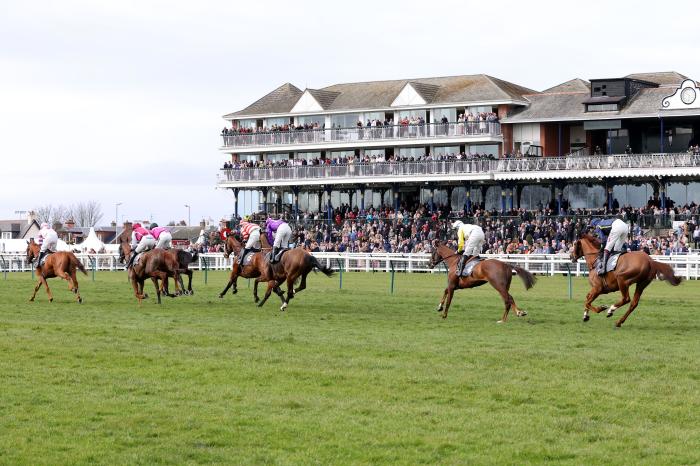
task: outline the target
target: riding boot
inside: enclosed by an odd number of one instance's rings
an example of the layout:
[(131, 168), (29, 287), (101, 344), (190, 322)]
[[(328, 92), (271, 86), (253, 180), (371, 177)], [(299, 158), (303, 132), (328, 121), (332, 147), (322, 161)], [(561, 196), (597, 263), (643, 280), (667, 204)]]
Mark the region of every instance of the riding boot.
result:
[(607, 273), (606, 269), (608, 260), (609, 260), (610, 253), (608, 250), (604, 250), (602, 261), (602, 270), (601, 274), (603, 277)]
[(35, 264), (36, 267), (39, 267), (41, 261), (47, 253), (47, 251), (41, 251), (36, 259)]
[(239, 258), (239, 262), (238, 260), (239, 266), (243, 266), (243, 262), (246, 256), (250, 251), (250, 249), (248, 248), (244, 248)]
[[(461, 270), (460, 271), (460, 276), (463, 274), (464, 270), (469, 262), (471, 261), (474, 256), (472, 255), (468, 255), (470, 256), (466, 256)], [(465, 257), (464, 255), (463, 257)]]
[(137, 254), (135, 251), (133, 251), (126, 266), (126, 269), (129, 269), (133, 265), (135, 258)]
[(277, 260), (277, 255), (279, 251), (279, 248), (273, 246), (271, 254), (271, 258), (270, 262), (275, 265), (278, 261)]
[(462, 255), (459, 260), (456, 270), (457, 275), (458, 277), (460, 276), (464, 265), (466, 261), (466, 256)]

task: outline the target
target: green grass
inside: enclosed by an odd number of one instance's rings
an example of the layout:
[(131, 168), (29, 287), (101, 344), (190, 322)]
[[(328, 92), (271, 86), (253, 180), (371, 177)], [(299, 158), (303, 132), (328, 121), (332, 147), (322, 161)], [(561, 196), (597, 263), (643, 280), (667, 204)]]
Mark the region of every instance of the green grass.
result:
[[(676, 289), (657, 281), (647, 289), (640, 306), (619, 331), (612, 320), (595, 314), (587, 324), (580, 322), (587, 280), (574, 279), (574, 301), (568, 301), (566, 278), (543, 278), (527, 293), (519, 281), (514, 281), (513, 296), (531, 315), (498, 326), (503, 304), (490, 286), (457, 292), (449, 318), (444, 322), (434, 310), (446, 281), (444, 275), (397, 274), (395, 295), (389, 295), (389, 274), (343, 274), (343, 291), (338, 290), (338, 277), (310, 276), (309, 288), (293, 300), (287, 313), (278, 312), (279, 300), (274, 294), (264, 309), (255, 308), (245, 279), (239, 282), (239, 294), (216, 298), (225, 281), (224, 273), (210, 273), (207, 287), (200, 273), (195, 276), (196, 295), (137, 306), (124, 273), (104, 273), (94, 282), (81, 275), (82, 306), (75, 303), (64, 282), (51, 279), (55, 300), (50, 305), (42, 289), (35, 303), (28, 303), (32, 285), (30, 274), (10, 274), (0, 285), (0, 460), (5, 464), (119, 464), (210, 463), (275, 464), (625, 464), (699, 464), (700, 458), (700, 325), (697, 315), (700, 282), (686, 282)], [(612, 295), (599, 302), (613, 303)]]

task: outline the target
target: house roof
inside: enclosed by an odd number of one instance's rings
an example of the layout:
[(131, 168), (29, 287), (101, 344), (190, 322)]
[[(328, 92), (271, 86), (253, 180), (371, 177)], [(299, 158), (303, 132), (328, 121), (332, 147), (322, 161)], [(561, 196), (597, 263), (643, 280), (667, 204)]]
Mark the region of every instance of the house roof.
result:
[(32, 220), (30, 223), (25, 220), (16, 219), (18, 220), (0, 220), (0, 230), (5, 232), (12, 231), (12, 232), (17, 231), (18, 233), (18, 238), (24, 239), (27, 234), (34, 226), (39, 230), (40, 226), (36, 220)]
[(670, 71), (668, 72), (635, 73), (625, 76), (625, 78), (645, 81), (657, 84), (660, 86), (675, 87), (688, 78), (684, 75), (674, 71)]
[[(452, 105), (460, 103), (514, 100), (523, 102), (525, 94), (534, 94), (536, 91), (496, 78), (483, 74), (457, 76), (348, 83), (336, 84), (319, 89), (308, 90), (325, 110), (333, 111), (375, 109), (390, 108), (393, 101), (408, 83), (429, 103)], [(289, 113), (303, 93), (288, 82), (242, 110), (225, 115), (226, 119), (255, 115)]]
[(575, 78), (570, 80), (547, 89), (541, 92), (546, 93), (552, 93), (575, 92), (590, 92), (590, 82), (587, 81), (580, 78)]

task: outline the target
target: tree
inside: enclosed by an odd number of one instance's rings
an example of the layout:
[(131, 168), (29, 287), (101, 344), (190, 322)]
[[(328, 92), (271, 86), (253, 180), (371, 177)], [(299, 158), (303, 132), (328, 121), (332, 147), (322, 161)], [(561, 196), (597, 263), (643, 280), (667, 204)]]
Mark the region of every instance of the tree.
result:
[(86, 202), (80, 202), (70, 207), (70, 216), (77, 226), (84, 227), (95, 227), (102, 219), (103, 215), (100, 203), (95, 201), (90, 201)]
[(55, 223), (63, 223), (70, 215), (69, 213), (70, 209), (62, 205), (54, 206), (49, 204), (42, 206), (36, 207), (33, 209), (37, 216), (37, 220), (40, 224), (45, 222), (52, 226)]

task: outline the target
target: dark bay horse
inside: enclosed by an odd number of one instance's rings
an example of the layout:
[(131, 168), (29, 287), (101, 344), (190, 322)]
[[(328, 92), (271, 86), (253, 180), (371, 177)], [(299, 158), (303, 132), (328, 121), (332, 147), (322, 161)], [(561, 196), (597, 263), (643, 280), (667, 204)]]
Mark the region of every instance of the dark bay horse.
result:
[[(50, 302), (54, 301), (46, 279), (57, 277), (64, 279), (69, 282), (69, 290), (76, 294), (78, 303), (82, 303), (82, 299), (79, 292), (79, 287), (76, 274), (76, 270), (80, 270), (83, 274), (87, 275), (86, 270), (82, 264), (72, 252), (57, 252), (47, 255), (42, 266), (36, 266), (37, 273), (39, 280), (29, 301), (33, 302), (40, 287), (44, 284)], [(40, 245), (32, 239), (28, 243), (26, 254), (27, 261), (30, 262), (39, 256), (40, 249)]]
[[(234, 260), (228, 282), (223, 291), (219, 294), (219, 298), (223, 298), (227, 291), (231, 288), (233, 294), (237, 294), (237, 278), (255, 278), (254, 295), (255, 303), (259, 303), (258, 290), (258, 282), (270, 280), (268, 264), (264, 256), (267, 251), (263, 248), (260, 252), (249, 253), (251, 260), (248, 264), (241, 267), (238, 263), (238, 258), (243, 248), (242, 242), (234, 235), (229, 235), (226, 239), (224, 250), (224, 257), (228, 258), (232, 253), (234, 256)], [(276, 285), (273, 289), (282, 301), (284, 307), (286, 307), (286, 303), (283, 293)]]
[[(589, 269), (589, 281), (591, 288), (586, 298), (583, 320), (585, 322), (589, 320), (589, 311), (599, 313), (607, 309), (607, 317), (611, 317), (615, 310), (630, 302), (627, 312), (616, 322), (616, 327), (620, 327), (637, 306), (644, 289), (657, 277), (668, 282), (673, 286), (677, 286), (682, 282), (682, 278), (675, 275), (672, 266), (652, 260), (650, 256), (642, 251), (629, 252), (619, 257), (615, 270), (608, 272), (602, 277), (597, 274), (595, 264), (596, 259), (599, 254), (601, 242), (594, 236), (586, 232), (575, 242), (571, 257), (572, 262), (576, 263), (583, 256)], [(593, 306), (592, 302), (600, 295), (620, 290), (622, 296), (620, 300), (608, 308), (604, 306)], [(634, 297), (630, 300), (629, 290), (630, 286), (636, 283)]]
[[(198, 259), (198, 252), (191, 252), (180, 249), (171, 249), (165, 250), (167, 254), (172, 255), (178, 263), (179, 281), (179, 285), (183, 295), (193, 295), (192, 282), (193, 273), (189, 266), (192, 263)], [(188, 285), (186, 288), (181, 275), (186, 275), (188, 278)], [(164, 291), (165, 283), (161, 284), (161, 291)]]
[(505, 305), (504, 313), (499, 323), (506, 322), (510, 308), (515, 310), (518, 317), (528, 315), (525, 311), (518, 308), (513, 298), (509, 293), (513, 270), (522, 280), (526, 289), (532, 288), (536, 281), (535, 276), (523, 269), (495, 259), (487, 259), (479, 262), (474, 268), (470, 277), (458, 277), (456, 269), (461, 255), (439, 241), (434, 243), (434, 247), (429, 265), (432, 269), (442, 261), (448, 266), (448, 285), (444, 292), (442, 299), (437, 309), (438, 312), (442, 311), (442, 317), (446, 319), (455, 289), (475, 288), (488, 282), (500, 293)]
[[(168, 277), (173, 277), (175, 282), (176, 290), (178, 289), (179, 271), (179, 265), (175, 257), (164, 250), (158, 248), (142, 253), (138, 263), (131, 266), (128, 270), (128, 277), (132, 284), (136, 298), (140, 304), (148, 296), (143, 293), (145, 279), (151, 278), (156, 289), (158, 304), (161, 304), (161, 289), (158, 283), (159, 279), (165, 283), (164, 292), (167, 296), (176, 296), (168, 293), (167, 280)], [(127, 260), (131, 253), (131, 247), (128, 242), (122, 241), (119, 247), (119, 261), (123, 263)]]
[[(281, 284), (286, 281), (287, 287), (287, 297), (280, 310), (285, 310), (289, 302), (295, 294), (305, 289), (307, 276), (312, 271), (318, 270), (330, 277), (335, 273), (329, 268), (322, 264), (311, 254), (302, 248), (298, 247), (286, 251), (282, 256), (280, 261), (276, 264), (272, 264), (266, 261), (268, 272), (266, 273), (268, 280), (268, 288), (262, 300), (258, 305), (262, 306), (269, 297), (272, 291)], [(269, 246), (268, 239), (261, 234), (261, 240), (264, 250)], [(298, 288), (294, 289), (294, 283), (299, 279), (300, 281)]]

